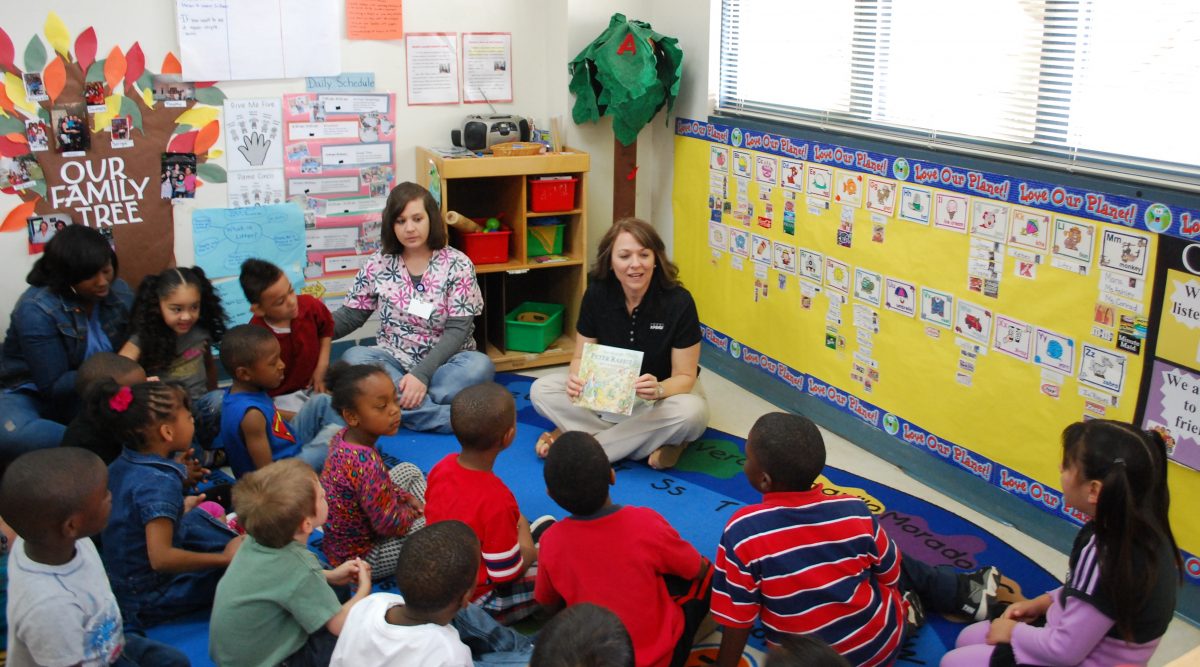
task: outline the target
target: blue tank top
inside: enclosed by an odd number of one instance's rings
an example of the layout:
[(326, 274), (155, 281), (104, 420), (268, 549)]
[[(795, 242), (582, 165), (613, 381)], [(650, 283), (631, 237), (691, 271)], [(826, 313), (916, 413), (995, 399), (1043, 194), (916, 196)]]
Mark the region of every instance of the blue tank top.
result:
[(278, 460), (295, 456), (301, 450), (301, 443), (297, 442), (288, 425), (276, 409), (272, 400), (265, 392), (251, 392), (231, 393), (229, 389), (225, 389), (221, 414), (221, 438), (225, 448), (229, 464), (237, 478), (255, 469), (241, 431), (241, 425), (246, 412), (252, 409), (261, 411), (267, 423), (267, 436), (273, 460)]

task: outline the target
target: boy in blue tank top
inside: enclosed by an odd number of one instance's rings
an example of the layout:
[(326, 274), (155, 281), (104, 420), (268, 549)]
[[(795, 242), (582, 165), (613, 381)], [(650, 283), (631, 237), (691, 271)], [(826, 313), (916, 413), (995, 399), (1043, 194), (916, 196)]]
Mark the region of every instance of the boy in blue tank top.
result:
[(285, 365), (282, 360), (279, 343), (269, 330), (249, 325), (240, 325), (226, 332), (221, 346), (220, 361), (234, 382), (224, 395), (221, 416), (221, 435), (230, 465), (236, 478), (263, 467), (275, 460), (292, 457), (301, 458), (319, 472), (325, 460), (330, 439), (345, 425), (342, 418), (332, 409), (329, 394), (316, 394), (294, 415), (276, 409), (268, 391), (278, 386), (283, 381)]

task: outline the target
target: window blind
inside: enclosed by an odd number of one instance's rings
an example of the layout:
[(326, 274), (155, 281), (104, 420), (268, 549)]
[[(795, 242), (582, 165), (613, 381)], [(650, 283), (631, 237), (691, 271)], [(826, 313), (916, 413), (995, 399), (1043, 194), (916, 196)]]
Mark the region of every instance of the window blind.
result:
[(722, 0), (718, 113), (782, 121), (950, 151), (1018, 161), (1053, 168), (1200, 191), (1200, 3), (1188, 0), (873, 0)]

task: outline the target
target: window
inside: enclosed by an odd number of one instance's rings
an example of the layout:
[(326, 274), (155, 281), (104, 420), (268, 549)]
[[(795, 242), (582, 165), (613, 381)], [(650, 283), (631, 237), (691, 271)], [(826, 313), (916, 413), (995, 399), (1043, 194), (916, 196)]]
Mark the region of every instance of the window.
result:
[(823, 3), (793, 0), (722, 0), (721, 64), (718, 112), (793, 122), (894, 140), (1063, 168), (1200, 189), (1200, 3), (1190, 0), (836, 0)]

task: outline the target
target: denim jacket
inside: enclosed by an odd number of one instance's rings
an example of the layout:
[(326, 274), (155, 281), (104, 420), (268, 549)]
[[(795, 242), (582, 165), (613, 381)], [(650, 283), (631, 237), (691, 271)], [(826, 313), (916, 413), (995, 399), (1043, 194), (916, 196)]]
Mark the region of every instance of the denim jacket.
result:
[[(30, 286), (20, 297), (13, 311), (0, 358), (0, 387), (11, 388), (31, 381), (36, 384), (39, 395), (48, 399), (62, 399), (71, 397), (74, 391), (75, 371), (83, 361), (87, 347), (88, 317), (75, 298), (58, 294), (46, 287)], [(98, 304), (100, 324), (116, 352), (125, 343), (134, 293), (124, 281), (119, 279), (112, 282), (109, 294)]]
[(155, 454), (138, 452), (126, 447), (121, 454), (109, 467), (108, 487), (112, 494), (112, 514), (102, 534), (103, 560), (114, 591), (120, 598), (123, 593), (142, 593), (156, 588), (173, 575), (158, 575), (151, 567), (147, 548), (145, 527), (152, 519), (167, 518), (174, 522), (173, 546), (180, 546), (181, 526), (184, 504), (184, 485), (187, 475), (184, 465)]

